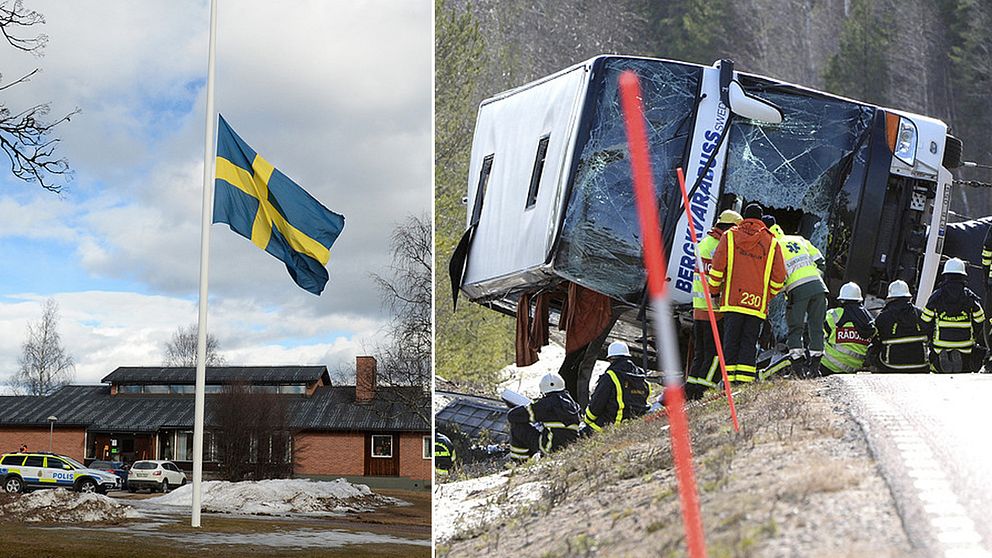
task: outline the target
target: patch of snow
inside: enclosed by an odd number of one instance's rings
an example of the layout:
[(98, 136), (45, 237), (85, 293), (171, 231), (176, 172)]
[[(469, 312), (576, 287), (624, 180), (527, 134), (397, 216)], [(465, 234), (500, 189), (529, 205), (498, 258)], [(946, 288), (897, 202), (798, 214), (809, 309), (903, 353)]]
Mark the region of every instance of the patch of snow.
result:
[(456, 482), (436, 485), (433, 495), (434, 505), (432, 518), (434, 527), (434, 534), (436, 542), (443, 542), (460, 534), (485, 525), (511, 513), (522, 506), (541, 499), (544, 493), (545, 483), (539, 482), (531, 482), (508, 488), (509, 470), (495, 474)]
[[(553, 342), (542, 348), (539, 353), (539, 360), (531, 366), (523, 367), (518, 367), (512, 364), (505, 367), (500, 371), (501, 377), (505, 378), (499, 386), (498, 393), (505, 389), (509, 389), (533, 399), (540, 398), (539, 381), (548, 372), (558, 372), (566, 355), (564, 347)], [(597, 360), (594, 366), (590, 381), (589, 392), (591, 394), (600, 375), (604, 373), (608, 366), (608, 361)]]
[[(366, 485), (351, 483), (341, 478), (331, 481), (314, 481), (306, 479), (271, 479), (269, 480), (236, 482), (222, 481), (207, 481), (202, 483), (202, 509), (206, 512), (263, 515), (312, 514), (335, 514), (371, 511), (380, 506), (402, 504), (400, 500), (377, 495)], [(188, 483), (168, 494), (146, 500), (151, 504), (191, 507), (192, 503), (192, 484)]]
[(123, 520), (142, 518), (142, 514), (129, 505), (123, 504), (107, 496), (94, 493), (78, 493), (61, 488), (40, 490), (18, 496), (0, 505), (0, 515), (19, 521), (69, 523), (106, 522), (118, 522)]

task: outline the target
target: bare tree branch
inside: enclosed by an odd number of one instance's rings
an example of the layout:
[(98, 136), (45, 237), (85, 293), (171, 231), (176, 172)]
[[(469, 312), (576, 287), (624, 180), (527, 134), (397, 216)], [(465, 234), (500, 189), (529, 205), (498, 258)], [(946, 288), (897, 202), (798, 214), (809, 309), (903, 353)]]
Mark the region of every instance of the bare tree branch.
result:
[(432, 307), (433, 245), (432, 225), (430, 217), (425, 214), (420, 216), (410, 216), (393, 231), (391, 246), (393, 258), (389, 276), (371, 275), (382, 296), (383, 305), (392, 311), (394, 317), (386, 331), (386, 341), (375, 345), (371, 351), (378, 361), (379, 379), (383, 385), (418, 389), (398, 389), (386, 391), (376, 397), (393, 398), (393, 413), (413, 413), (430, 425), (429, 395), (431, 387), (432, 353)]
[[(198, 336), (198, 328), (196, 324), (191, 325), (178, 327), (171, 339), (165, 346), (163, 365), (168, 366), (196, 367)], [(216, 337), (207, 333), (206, 366), (220, 366), (225, 364), (225, 358), (219, 353), (220, 345)]]
[(75, 373), (74, 360), (62, 344), (61, 338), (58, 332), (58, 321), (59, 317), (57, 303), (52, 299), (48, 299), (45, 303), (40, 321), (34, 324), (28, 324), (28, 335), (22, 346), (22, 353), (18, 360), (19, 368), (10, 383), (15, 392), (31, 395), (47, 395), (72, 381)]
[[(52, 137), (53, 130), (79, 112), (78, 108), (54, 121), (45, 121), (50, 109), (50, 103), (41, 103), (14, 114), (4, 101), (0, 98), (0, 148), (9, 160), (11, 173), (16, 177), (30, 183), (36, 183), (43, 188), (60, 194), (64, 186), (53, 179), (60, 177), (69, 178), (71, 173), (67, 160), (57, 156), (56, 149), (59, 139)], [(44, 18), (39, 13), (24, 8), (21, 0), (0, 3), (0, 34), (7, 43), (16, 49), (39, 56), (48, 40), (46, 35), (25, 36), (20, 33), (26, 28), (44, 23)], [(5, 91), (16, 85), (25, 83), (38, 72), (37, 68), (13, 82), (0, 86), (0, 91)]]

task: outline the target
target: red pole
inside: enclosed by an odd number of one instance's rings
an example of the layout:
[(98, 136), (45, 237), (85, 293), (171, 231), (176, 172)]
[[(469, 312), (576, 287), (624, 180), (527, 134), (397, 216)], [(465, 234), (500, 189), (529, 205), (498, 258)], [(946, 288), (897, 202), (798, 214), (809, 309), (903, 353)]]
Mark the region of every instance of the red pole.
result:
[(708, 296), (709, 288), (708, 277), (703, 268), (701, 256), (698, 251), (698, 243), (695, 232), (696, 230), (692, 213), (690, 208), (683, 170), (680, 166), (677, 170), (677, 174), (689, 227), (692, 232), (691, 238), (696, 256), (696, 269), (700, 276), (704, 291), (710, 325), (716, 348), (726, 395), (735, 432), (739, 432), (739, 425), (734, 402), (726, 369), (725, 360), (722, 349), (722, 344), (710, 296)]
[(651, 173), (647, 140), (638, 77), (631, 71), (626, 71), (620, 76), (619, 85), (629, 147), (636, 204), (642, 233), (643, 255), (647, 272), (647, 286), (655, 317), (655, 325), (665, 386), (664, 401), (669, 415), (672, 450), (678, 482), (684, 527), (690, 558), (702, 558), (706, 556), (704, 537), (692, 462), (691, 444), (685, 412), (681, 370), (678, 364), (678, 347), (672, 322), (670, 305), (665, 288), (666, 276), (663, 245), (658, 226), (659, 222), (655, 190)]

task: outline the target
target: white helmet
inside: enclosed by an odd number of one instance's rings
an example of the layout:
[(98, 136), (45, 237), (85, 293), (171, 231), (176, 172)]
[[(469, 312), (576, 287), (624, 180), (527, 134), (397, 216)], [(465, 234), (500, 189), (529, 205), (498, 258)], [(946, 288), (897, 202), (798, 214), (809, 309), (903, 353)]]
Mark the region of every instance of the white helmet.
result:
[(842, 286), (837, 299), (841, 301), (856, 301), (861, 302), (863, 299), (860, 286), (856, 283), (852, 282), (848, 282)]
[(557, 373), (552, 372), (543, 376), (540, 381), (539, 387), (542, 394), (547, 394), (552, 392), (564, 390), (565, 388), (565, 384), (563, 378)]
[(960, 259), (955, 257), (956, 258), (951, 258), (944, 264), (943, 275), (954, 274), (967, 275), (964, 262)]
[(623, 356), (630, 357), (630, 352), (628, 347), (626, 343), (622, 341), (614, 341), (609, 345), (607, 354), (607, 358), (610, 358), (618, 356)]
[(910, 292), (908, 284), (904, 281), (900, 280), (896, 280), (889, 284), (888, 289), (887, 298), (907, 298), (912, 296)]

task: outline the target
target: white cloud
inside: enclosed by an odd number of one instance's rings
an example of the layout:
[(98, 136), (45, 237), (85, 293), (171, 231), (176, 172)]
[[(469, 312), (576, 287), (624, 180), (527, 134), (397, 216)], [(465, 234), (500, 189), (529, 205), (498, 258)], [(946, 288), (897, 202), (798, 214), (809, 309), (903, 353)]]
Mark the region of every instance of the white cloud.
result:
[[(122, 292), (85, 291), (55, 295), (60, 311), (59, 329), (63, 344), (76, 361), (76, 382), (95, 383), (118, 366), (158, 365), (162, 363), (165, 345), (178, 327), (196, 323), (197, 308), (194, 302), (172, 297)], [(249, 301), (229, 299), (215, 305), (210, 310), (208, 331), (219, 339), (222, 353), (229, 364), (250, 365), (303, 364), (351, 368), (356, 354), (363, 354), (363, 341), (376, 335), (383, 324), (356, 316), (334, 315), (304, 319), (289, 319), (281, 310), (262, 307)], [(21, 344), (25, 340), (27, 323), (36, 323), (41, 314), (42, 297), (30, 295), (10, 295), (0, 302), (0, 374), (0, 380), (15, 371)]]

